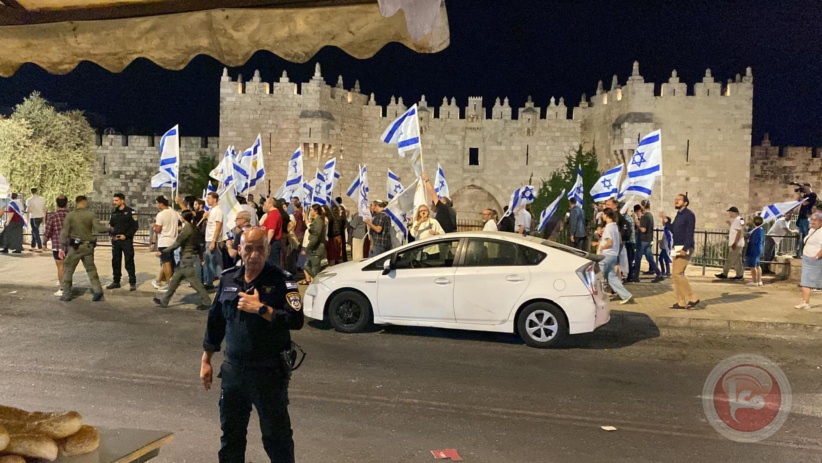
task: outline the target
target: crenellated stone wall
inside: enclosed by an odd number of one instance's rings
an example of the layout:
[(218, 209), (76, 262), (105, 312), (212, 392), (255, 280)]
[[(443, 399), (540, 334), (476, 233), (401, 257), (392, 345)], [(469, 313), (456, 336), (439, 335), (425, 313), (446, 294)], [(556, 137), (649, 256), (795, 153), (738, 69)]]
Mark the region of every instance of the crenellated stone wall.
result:
[(822, 147), (784, 147), (772, 146), (767, 133), (760, 145), (752, 147), (751, 156), (750, 185), (750, 207), (752, 211), (761, 210), (765, 205), (789, 201), (795, 198), (794, 186), (788, 184), (791, 182), (810, 183), (818, 195), (822, 187)]

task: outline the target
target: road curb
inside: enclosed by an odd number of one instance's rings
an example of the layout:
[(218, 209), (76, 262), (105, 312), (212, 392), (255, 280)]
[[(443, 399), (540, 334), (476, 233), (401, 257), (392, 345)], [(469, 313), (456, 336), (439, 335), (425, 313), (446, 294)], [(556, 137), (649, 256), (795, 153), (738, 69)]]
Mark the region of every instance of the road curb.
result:
[(684, 329), (703, 332), (749, 333), (754, 332), (763, 334), (777, 332), (785, 334), (809, 335), (813, 337), (822, 336), (822, 325), (807, 324), (786, 322), (773, 322), (738, 320), (721, 320), (706, 318), (694, 318), (657, 316), (640, 313), (623, 313), (612, 311), (610, 321), (603, 328), (612, 331), (647, 331), (651, 329), (667, 328)]

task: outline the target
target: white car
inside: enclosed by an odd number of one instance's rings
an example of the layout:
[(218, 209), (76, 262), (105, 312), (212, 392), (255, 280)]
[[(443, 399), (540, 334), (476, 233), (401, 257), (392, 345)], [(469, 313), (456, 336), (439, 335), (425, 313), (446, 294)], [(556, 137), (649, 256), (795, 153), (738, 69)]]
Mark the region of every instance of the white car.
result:
[(371, 323), (516, 333), (531, 347), (548, 347), (560, 343), (566, 335), (590, 332), (609, 321), (610, 309), (603, 290), (603, 277), (597, 264), (601, 257), (539, 238), (501, 232), (460, 232), (436, 236), (410, 243), (369, 259), (336, 265), (318, 274), (307, 289), (303, 302), (305, 315), (316, 320), (328, 320), (337, 331), (349, 333), (362, 331)]

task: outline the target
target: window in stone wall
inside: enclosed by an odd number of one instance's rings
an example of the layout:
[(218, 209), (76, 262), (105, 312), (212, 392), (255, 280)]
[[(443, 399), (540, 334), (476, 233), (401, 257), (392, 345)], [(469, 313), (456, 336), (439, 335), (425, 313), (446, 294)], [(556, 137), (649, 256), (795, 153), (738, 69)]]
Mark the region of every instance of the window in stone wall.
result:
[(479, 148), (475, 148), (471, 147), (473, 148), (469, 148), (469, 165), (477, 166), (480, 164), (479, 161)]

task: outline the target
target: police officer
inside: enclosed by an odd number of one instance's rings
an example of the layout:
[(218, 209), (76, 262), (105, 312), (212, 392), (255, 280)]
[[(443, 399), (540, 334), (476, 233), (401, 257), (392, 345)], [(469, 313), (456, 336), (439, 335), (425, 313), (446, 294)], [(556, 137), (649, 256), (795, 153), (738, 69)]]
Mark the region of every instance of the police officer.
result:
[(122, 266), (121, 264), (123, 256), (125, 257), (125, 267), (129, 277), (130, 291), (137, 291), (134, 256), (133, 238), (139, 228), (133, 209), (125, 205), (125, 196), (121, 193), (116, 193), (112, 201), (114, 206), (109, 223), (112, 247), (112, 257), (113, 281), (105, 288), (110, 290), (120, 288)]
[(64, 260), (64, 275), (62, 283), (62, 292), (61, 301), (68, 301), (72, 299), (71, 292), (73, 275), (78, 263), (82, 261), (92, 286), (93, 294), (92, 301), (99, 301), (103, 299), (103, 292), (94, 261), (94, 248), (96, 244), (95, 233), (98, 227), (94, 213), (87, 209), (87, 198), (81, 195), (76, 197), (76, 206), (75, 210), (67, 214), (60, 236), (60, 244), (59, 257)]
[(302, 301), (296, 285), (287, 273), (266, 263), (269, 251), (267, 236), (263, 228), (250, 228), (243, 233), (240, 244), (242, 264), (222, 272), (220, 283), (209, 311), (200, 376), (206, 390), (210, 389), (213, 377), (211, 359), (225, 337), (226, 345), (224, 359), (219, 376), (221, 380), (220, 417), (222, 432), (219, 463), (245, 463), (246, 434), (252, 405), (257, 409), (264, 448), (272, 463), (295, 462), (293, 435), (287, 407), (290, 370), (283, 355), (291, 348), (290, 330), (299, 330), (303, 324)]
[[(201, 262), (203, 252), (194, 223), (196, 214), (190, 210), (185, 210), (180, 214), (183, 221), (183, 227), (175, 242), (161, 251), (171, 256), (178, 247), (181, 251), (180, 265), (174, 273), (168, 285), (168, 289), (161, 298), (156, 296), (152, 301), (165, 309), (184, 277), (195, 290), (200, 300), (197, 310), (206, 310), (210, 309), (211, 299), (201, 281), (199, 274), (195, 264)], [(158, 258), (162, 252), (156, 252)]]

